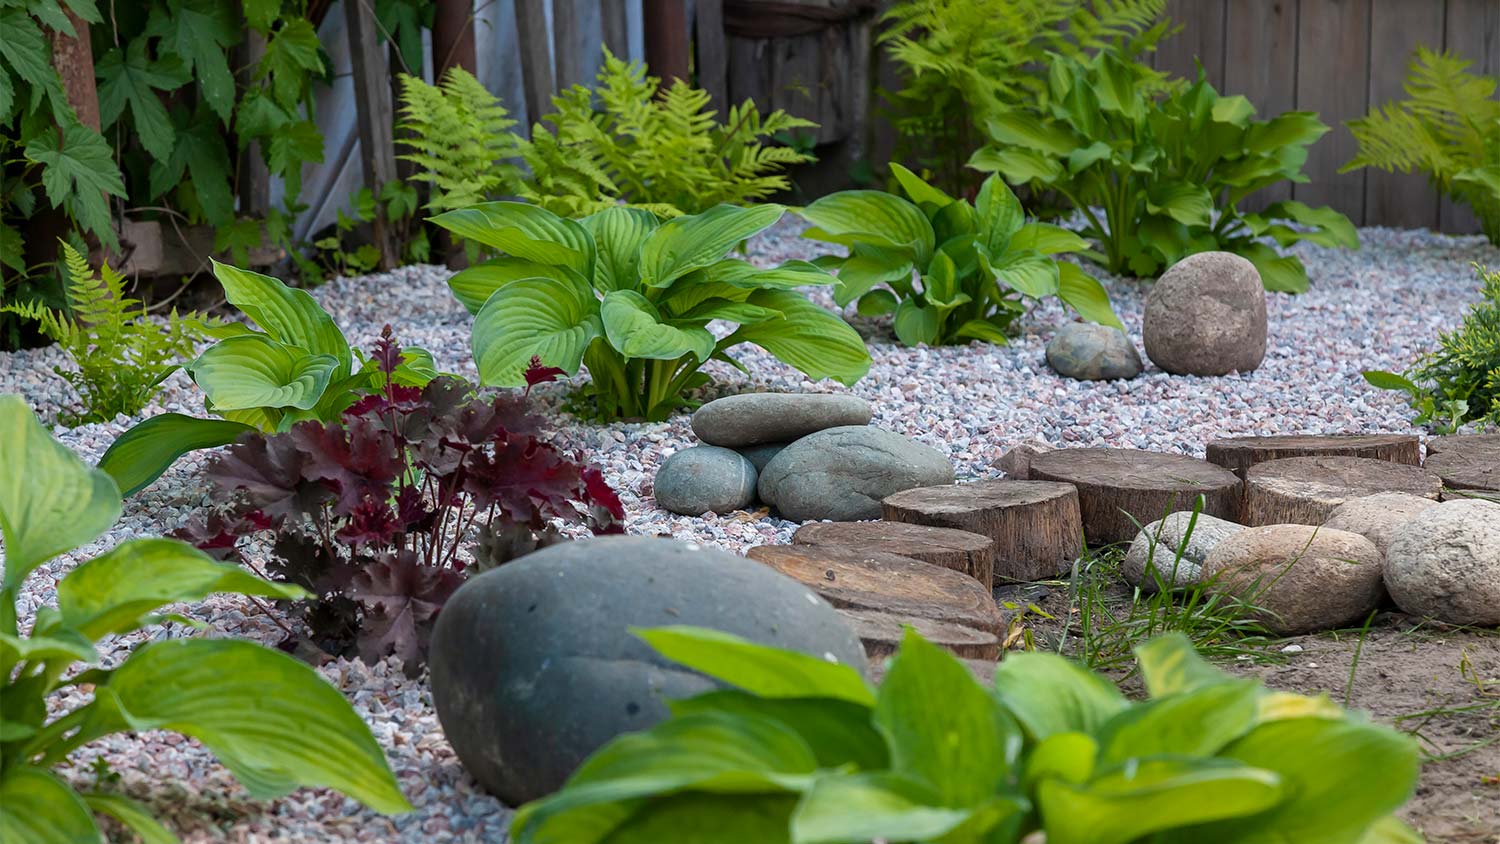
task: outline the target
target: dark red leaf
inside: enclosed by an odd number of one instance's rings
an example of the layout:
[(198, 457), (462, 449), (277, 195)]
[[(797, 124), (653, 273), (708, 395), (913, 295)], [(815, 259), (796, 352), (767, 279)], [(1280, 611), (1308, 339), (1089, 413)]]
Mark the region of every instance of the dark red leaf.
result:
[(524, 376), (528, 389), (536, 384), (551, 382), (562, 376), (566, 375), (566, 371), (560, 368), (543, 366), (539, 356), (533, 356), (530, 360), (528, 367), (525, 372)]

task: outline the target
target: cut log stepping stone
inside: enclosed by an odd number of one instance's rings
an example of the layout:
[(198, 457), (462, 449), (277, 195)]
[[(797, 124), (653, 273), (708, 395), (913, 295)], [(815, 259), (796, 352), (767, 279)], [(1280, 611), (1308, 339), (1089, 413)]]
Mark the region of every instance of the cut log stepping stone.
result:
[(1210, 462), (1227, 468), (1243, 479), (1250, 467), (1270, 460), (1318, 456), (1356, 457), (1379, 460), (1420, 467), (1422, 460), (1422, 443), (1417, 435), (1377, 434), (1373, 435), (1302, 435), (1225, 438), (1215, 439), (1208, 444), (1206, 458)]
[(924, 487), (896, 493), (882, 500), (882, 514), (887, 521), (937, 526), (983, 535), (993, 541), (993, 572), (1009, 580), (1032, 581), (1054, 577), (1068, 570), (1082, 553), (1082, 523), (1077, 490), (1070, 484), (1042, 481), (997, 480), (955, 485)]
[(967, 574), (989, 589), (993, 584), (993, 542), (985, 535), (949, 528), (889, 521), (865, 521), (861, 522), (820, 522), (804, 524), (792, 537), (793, 544), (823, 546), (839, 546), (868, 551), (880, 551), (897, 554)]
[(844, 609), (839, 611), (849, 623), (864, 645), (868, 658), (872, 660), (882, 659), (895, 653), (904, 637), (905, 629), (908, 625), (929, 642), (944, 648), (960, 658), (997, 660), (1001, 651), (1001, 638), (995, 634), (952, 623), (869, 610)]
[(1438, 476), (1446, 487), (1456, 490), (1472, 490), (1495, 491), (1500, 490), (1500, 446), (1491, 451), (1480, 448), (1459, 447), (1448, 451), (1441, 451), (1428, 457), (1425, 469)]
[(1500, 455), (1500, 433), (1488, 434), (1456, 434), (1433, 437), (1427, 441), (1427, 451), (1429, 458), (1440, 453), (1460, 452), (1467, 453), (1482, 453)]
[(1127, 449), (1079, 448), (1060, 450), (1036, 457), (1030, 469), (1033, 478), (1071, 483), (1078, 489), (1084, 533), (1090, 544), (1101, 545), (1132, 540), (1141, 526), (1157, 521), (1172, 512), (1192, 510), (1199, 495), (1204, 498), (1202, 513), (1234, 521), (1239, 511), (1240, 479), (1230, 470), (1192, 457)]
[(813, 589), (834, 607), (885, 612), (901, 617), (920, 618), (955, 624), (1001, 636), (1007, 624), (989, 589), (962, 573), (889, 552), (863, 551), (836, 546), (770, 545), (750, 548), (746, 556), (767, 565)]
[(1384, 492), (1401, 492), (1438, 501), (1442, 486), (1438, 476), (1421, 468), (1377, 459), (1333, 456), (1317, 456), (1279, 459), (1258, 464), (1249, 469), (1245, 483), (1245, 524), (1252, 526), (1283, 524), (1322, 525), (1336, 508), (1348, 500)]

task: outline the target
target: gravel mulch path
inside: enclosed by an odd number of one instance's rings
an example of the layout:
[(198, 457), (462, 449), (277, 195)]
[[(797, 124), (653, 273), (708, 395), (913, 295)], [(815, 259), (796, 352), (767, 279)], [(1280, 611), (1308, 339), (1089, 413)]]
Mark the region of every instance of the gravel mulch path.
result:
[[(1011, 345), (910, 349), (894, 344), (887, 322), (858, 321), (876, 361), (868, 377), (851, 390), (875, 404), (876, 423), (949, 453), (962, 480), (994, 477), (993, 462), (1010, 446), (1036, 438), (1058, 446), (1118, 446), (1200, 455), (1207, 440), (1220, 435), (1412, 431), (1409, 411), (1398, 396), (1367, 387), (1361, 369), (1403, 369), (1443, 331), (1456, 325), (1479, 291), (1471, 261), (1500, 267), (1500, 252), (1476, 237), (1454, 238), (1423, 232), (1366, 228), (1360, 252), (1298, 246), (1314, 282), (1310, 294), (1270, 296), (1270, 343), (1264, 366), (1250, 374), (1219, 378), (1171, 377), (1153, 367), (1129, 382), (1089, 383), (1059, 378), (1043, 364), (1043, 343), (1068, 316), (1056, 304), (1038, 308)], [(407, 679), (397, 665), (337, 662), (322, 669), (371, 724), (416, 811), (385, 819), (332, 792), (304, 790), (270, 803), (253, 803), (206, 751), (192, 741), (165, 734), (114, 737), (76, 755), (72, 778), (87, 783), (94, 754), (107, 759), (127, 792), (146, 800), (189, 842), (502, 841), (510, 812), (469, 780), (443, 737), (424, 682)], [(654, 508), (650, 480), (663, 458), (693, 442), (686, 415), (661, 424), (582, 424), (558, 411), (568, 387), (559, 383), (539, 390), (539, 402), (557, 418), (556, 442), (598, 464), (623, 496), (632, 534), (661, 534), (712, 543), (734, 550), (788, 539), (796, 525), (759, 514), (736, 513), (702, 519), (675, 516)], [(409, 267), (388, 274), (334, 281), (315, 292), (355, 343), (368, 348), (386, 322), (395, 323), (402, 343), (426, 346), (445, 370), (475, 376), (468, 348), (469, 316), (447, 293), (441, 267)], [(101, 541), (39, 569), (22, 597), (22, 623), (55, 598), (55, 580), (75, 564), (126, 538), (175, 529), (210, 498), (200, 474), (205, 457), (201, 453), (183, 459), (157, 483), (126, 503), (123, 519)], [(64, 358), (56, 349), (0, 354), (0, 392), (20, 392), (42, 414), (54, 413), (67, 387), (50, 372)], [(717, 362), (709, 367), (717, 382), (700, 399), (749, 390), (841, 391), (839, 384), (811, 382), (757, 350), (740, 350), (753, 379)], [(211, 625), (211, 633), (275, 642), (281, 631), (246, 601), (216, 597), (184, 612)], [(789, 220), (751, 243), (756, 262), (813, 257), (818, 246), (798, 238), (799, 226)], [(92, 461), (135, 419), (54, 431), (60, 440)], [(1143, 286), (1133, 280), (1107, 280), (1113, 302), (1139, 347)], [(201, 411), (201, 395), (179, 374), (147, 413)], [(106, 662), (118, 660), (147, 633), (102, 644)], [(176, 623), (150, 632), (158, 637), (200, 635)]]

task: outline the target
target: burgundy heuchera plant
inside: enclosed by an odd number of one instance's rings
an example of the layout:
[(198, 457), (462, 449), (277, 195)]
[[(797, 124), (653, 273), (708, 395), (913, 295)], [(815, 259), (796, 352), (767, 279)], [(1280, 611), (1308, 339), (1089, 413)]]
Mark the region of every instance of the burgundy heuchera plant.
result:
[(217, 556), (248, 562), (240, 552), (248, 538), (274, 531), (267, 574), (301, 585), (319, 597), (299, 607), (313, 645), (336, 656), (356, 652), (368, 662), (395, 653), (414, 674), (424, 660), (431, 627), (446, 600), (474, 568), (486, 569), (565, 538), (561, 526), (575, 526), (597, 534), (622, 532), (623, 506), (597, 469), (578, 463), (538, 438), (540, 420), (525, 410), (530, 388), (562, 374), (532, 359), (525, 392), (477, 400), (470, 385), (458, 378), (438, 377), (422, 388), (395, 385), (390, 378), (401, 352), (388, 327), (373, 351), (387, 377), (382, 388), (346, 409), (340, 424), (301, 422), (283, 434), (246, 434), (207, 471), (213, 484), (232, 501), (226, 508), (178, 532)]

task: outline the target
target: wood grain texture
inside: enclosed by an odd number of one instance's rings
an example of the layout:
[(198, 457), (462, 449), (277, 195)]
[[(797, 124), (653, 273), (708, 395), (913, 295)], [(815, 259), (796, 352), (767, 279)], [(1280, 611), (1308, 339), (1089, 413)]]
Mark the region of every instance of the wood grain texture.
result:
[(1415, 435), (1380, 434), (1376, 435), (1338, 435), (1324, 436), (1304, 435), (1222, 438), (1208, 442), (1206, 458), (1209, 462), (1225, 467), (1243, 479), (1251, 466), (1276, 459), (1316, 456), (1336, 456), (1368, 458), (1415, 466), (1421, 465), (1422, 449), (1420, 438)]
[(529, 134), (530, 127), (550, 111), (551, 99), (556, 90), (551, 52), (551, 33), (546, 18), (545, 0), (514, 0), (517, 34), (517, 45), (522, 67), (522, 77), (526, 114), (523, 124)]
[[(1421, 3), (1408, 0), (1371, 0), (1369, 101), (1371, 109), (1389, 101), (1403, 98), (1407, 61), (1419, 45), (1433, 47), (1442, 43), (1444, 35), (1443, 2)], [(1378, 220), (1381, 224), (1413, 228), (1436, 228), (1439, 224), (1439, 195), (1423, 173), (1388, 173), (1378, 169), (1369, 169), (1366, 178), (1365, 220)]]
[(1310, 182), (1294, 186), (1293, 197), (1312, 206), (1330, 205), (1343, 212), (1357, 225), (1365, 224), (1364, 204), (1366, 172), (1362, 170), (1340, 175), (1337, 171), (1357, 153), (1357, 143), (1343, 122), (1365, 115), (1369, 103), (1370, 29), (1371, 0), (1303, 0), (1299, 7), (1297, 109), (1314, 111), (1334, 129), (1311, 147), (1305, 169)]
[[(1474, 62), (1469, 71), (1489, 76), (1500, 77), (1500, 0), (1446, 0), (1444, 48)], [(1476, 233), (1480, 231), (1479, 221), (1470, 208), (1445, 198), (1440, 203), (1440, 227), (1442, 231), (1456, 233)], [(1495, 95), (1500, 98), (1500, 89)]]
[(1183, 30), (1161, 43), (1154, 56), (1154, 63), (1157, 68), (1187, 79), (1196, 79), (1197, 63), (1201, 62), (1211, 84), (1222, 91), (1224, 85), (1226, 64), (1226, 0), (1168, 0), (1167, 15), (1177, 24), (1183, 25)]
[(712, 107), (718, 112), (721, 121), (725, 120), (729, 109), (727, 71), (727, 52), (723, 18), (723, 0), (694, 0), (694, 55), (697, 86), (710, 94)]
[(1174, 512), (1193, 510), (1199, 495), (1204, 498), (1202, 513), (1232, 520), (1238, 513), (1240, 480), (1230, 470), (1190, 457), (1126, 449), (1080, 448), (1060, 450), (1036, 457), (1031, 464), (1032, 478), (1070, 483), (1077, 487), (1085, 538), (1094, 546), (1133, 540), (1139, 528)]
[(1427, 441), (1427, 452), (1430, 457), (1439, 453), (1454, 452), (1494, 452), (1500, 460), (1500, 432), (1490, 434), (1457, 434), (1434, 437)]
[(553, 0), (553, 33), (555, 81), (558, 91), (576, 84), (592, 85), (601, 54), (599, 47), (603, 39), (597, 0)]
[(992, 587), (994, 542), (985, 535), (949, 528), (890, 521), (865, 521), (861, 522), (817, 522), (805, 524), (796, 531), (792, 538), (794, 544), (844, 547), (898, 554), (967, 574), (987, 588)]
[[(351, 70), (356, 106), (356, 120), (364, 186), (377, 195), (385, 184), (396, 180), (397, 175), (393, 136), (394, 114), (385, 50), (379, 44), (378, 25), (373, 7), (363, 2), (349, 2), (344, 5), (351, 60)], [(372, 224), (372, 239), (379, 252), (379, 269), (388, 271), (399, 264), (400, 255), (383, 206), (378, 203)], [(473, 42), (472, 33), (469, 38), (469, 56), (472, 65), (466, 68), (472, 72)]]
[(994, 543), (994, 574), (1013, 581), (1033, 581), (1054, 577), (1066, 572), (1082, 553), (1083, 524), (1077, 491), (1070, 484), (1041, 481), (997, 480), (957, 485), (912, 489), (889, 496), (881, 504), (885, 520), (952, 528), (989, 537)]
[(1445, 451), (1434, 455), (1427, 461), (1426, 469), (1441, 478), (1444, 486), (1456, 490), (1500, 490), (1500, 451), (1476, 450)]
[(1434, 500), (1438, 499), (1442, 486), (1438, 476), (1419, 467), (1366, 458), (1331, 456), (1315, 456), (1274, 460), (1251, 466), (1246, 475), (1244, 490), (1245, 525), (1254, 526), (1286, 524), (1322, 525), (1337, 507), (1350, 499), (1386, 492), (1401, 492)]
[(996, 634), (951, 623), (916, 617), (901, 616), (878, 611), (846, 609), (839, 611), (858, 635), (869, 658), (875, 660), (892, 656), (898, 649), (908, 625), (930, 643), (941, 647), (962, 658), (973, 659), (998, 659), (1001, 651), (1001, 639)]
[[(1250, 99), (1257, 107), (1259, 119), (1269, 119), (1280, 113), (1296, 109), (1297, 81), (1297, 40), (1299, 0), (1227, 0), (1224, 86), (1221, 93), (1240, 94)], [(1292, 184), (1283, 182), (1264, 189), (1242, 201), (1239, 208), (1246, 211), (1257, 211), (1274, 202), (1291, 198)]]

